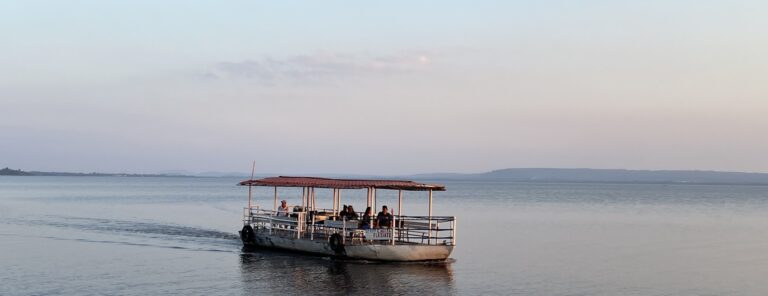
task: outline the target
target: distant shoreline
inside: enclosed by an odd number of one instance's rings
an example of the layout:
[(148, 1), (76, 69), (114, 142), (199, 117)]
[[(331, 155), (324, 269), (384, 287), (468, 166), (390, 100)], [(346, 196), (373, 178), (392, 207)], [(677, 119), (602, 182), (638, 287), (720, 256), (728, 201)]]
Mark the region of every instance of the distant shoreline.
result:
[(0, 170), (0, 176), (66, 176), (89, 177), (196, 177), (196, 176), (168, 174), (142, 174), (120, 173), (83, 173), (61, 172), (26, 171), (18, 169), (11, 169), (7, 167)]
[(469, 178), (465, 179), (457, 178), (434, 178), (412, 177), (411, 179), (415, 181), (452, 182), (483, 183), (508, 183), (531, 184), (580, 184), (587, 185), (591, 184), (612, 185), (690, 185), (710, 185), (717, 186), (721, 185), (736, 186), (768, 186), (768, 183), (745, 183), (705, 182), (672, 182), (674, 181), (664, 182), (660, 181), (658, 182), (650, 181), (646, 182), (634, 181), (585, 181), (563, 180), (549, 180), (545, 181), (539, 180), (514, 180), (492, 179), (473, 179)]
[(484, 173), (468, 174), (454, 173), (448, 174), (440, 173), (412, 175), (408, 177), (416, 179), (431, 179), (448, 180), (481, 181), (527, 182), (540, 183), (573, 183), (638, 184), (691, 184), (714, 185), (768, 185), (768, 174), (762, 173), (729, 172), (713, 171), (678, 170), (635, 170), (613, 169), (594, 169), (580, 168), (574, 169), (552, 168), (514, 168), (490, 171)]
[[(723, 172), (719, 171), (667, 170), (654, 171), (650, 170), (592, 169), (534, 168), (513, 168), (490, 171), (483, 173), (440, 173), (405, 175), (353, 175), (331, 174), (312, 174), (321, 177), (361, 179), (399, 179), (476, 182), (508, 182), (531, 183), (615, 184), (648, 184), (671, 185), (768, 185), (768, 173)], [(0, 170), (0, 176), (62, 176), (85, 177), (179, 177), (202, 178), (230, 177), (235, 178), (249, 178), (243, 175), (207, 173), (203, 175), (177, 174), (143, 174), (121, 173), (84, 173), (25, 171), (18, 169), (6, 168)], [(259, 173), (259, 177), (266, 176)]]

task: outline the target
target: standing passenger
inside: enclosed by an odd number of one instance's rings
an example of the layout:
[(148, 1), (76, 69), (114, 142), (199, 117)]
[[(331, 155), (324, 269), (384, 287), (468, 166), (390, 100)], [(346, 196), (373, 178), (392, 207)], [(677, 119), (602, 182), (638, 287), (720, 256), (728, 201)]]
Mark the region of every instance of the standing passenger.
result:
[(286, 200), (282, 200), (281, 202), (281, 206), (277, 208), (277, 216), (289, 216), (289, 208), (288, 208)]

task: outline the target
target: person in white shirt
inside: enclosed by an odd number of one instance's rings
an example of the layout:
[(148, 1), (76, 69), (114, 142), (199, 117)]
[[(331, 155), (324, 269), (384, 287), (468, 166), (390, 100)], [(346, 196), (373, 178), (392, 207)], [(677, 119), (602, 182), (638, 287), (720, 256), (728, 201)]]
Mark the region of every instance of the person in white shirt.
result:
[(277, 216), (289, 216), (290, 210), (285, 199), (281, 201), (281, 205), (282, 206), (278, 207), (277, 213), (278, 211)]

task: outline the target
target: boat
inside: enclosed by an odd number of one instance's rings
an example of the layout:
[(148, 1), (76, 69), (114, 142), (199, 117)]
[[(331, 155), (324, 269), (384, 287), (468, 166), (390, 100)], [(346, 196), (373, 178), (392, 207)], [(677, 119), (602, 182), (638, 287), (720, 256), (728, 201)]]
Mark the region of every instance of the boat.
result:
[[(239, 182), (239, 186), (248, 186), (248, 204), (243, 213), (243, 226), (239, 233), (245, 247), (271, 248), (343, 259), (404, 262), (419, 261), (446, 261), (456, 246), (456, 231), (457, 221), (455, 216), (432, 216), (433, 192), (446, 190), (444, 185), (419, 183), (411, 181), (393, 180), (338, 179), (311, 177), (278, 176), (258, 179), (253, 178)], [(339, 215), (342, 202), (342, 190), (367, 190), (367, 208), (376, 209), (376, 195), (379, 190), (393, 190), (398, 192), (398, 207), (392, 209), (391, 220), (378, 226), (375, 219), (364, 221), (362, 212), (357, 212), (358, 219), (348, 219), (346, 215)], [(428, 200), (428, 212), (424, 215), (403, 215), (404, 192), (421, 192)], [(289, 212), (278, 210), (279, 188), (301, 188), (301, 205), (294, 205)], [(252, 187), (273, 187), (269, 194), (273, 201), (272, 210), (253, 203)], [(330, 200), (331, 208), (321, 208), (317, 202), (318, 196), (326, 195)]]

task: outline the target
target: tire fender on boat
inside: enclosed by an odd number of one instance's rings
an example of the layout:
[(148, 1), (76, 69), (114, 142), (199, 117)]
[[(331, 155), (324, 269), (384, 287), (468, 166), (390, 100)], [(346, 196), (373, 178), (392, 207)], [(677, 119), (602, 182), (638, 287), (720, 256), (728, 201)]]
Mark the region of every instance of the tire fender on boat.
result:
[(337, 254), (342, 254), (344, 251), (344, 246), (343, 239), (341, 235), (337, 233), (335, 233), (330, 236), (329, 241), (329, 245), (332, 250)]
[(244, 243), (251, 243), (254, 241), (255, 237), (254, 231), (252, 227), (250, 225), (246, 225), (242, 228), (241, 233), (241, 238)]

